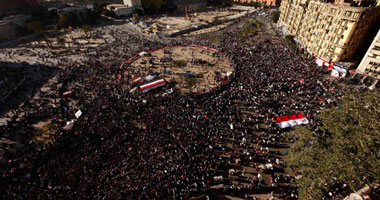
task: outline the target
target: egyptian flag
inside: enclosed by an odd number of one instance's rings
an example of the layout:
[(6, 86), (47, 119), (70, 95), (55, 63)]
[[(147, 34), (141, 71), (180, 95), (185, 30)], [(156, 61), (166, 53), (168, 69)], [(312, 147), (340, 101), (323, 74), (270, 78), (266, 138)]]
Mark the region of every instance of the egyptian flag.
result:
[(164, 79), (161, 79), (156, 81), (143, 85), (140, 86), (141, 91), (144, 92), (144, 93), (157, 88), (160, 87), (164, 86), (166, 83)]
[(133, 75), (132, 78), (131, 84), (133, 85), (137, 84), (141, 84), (145, 81), (144, 80), (142, 77)]
[(335, 63), (333, 62), (331, 62), (328, 67), (328, 70), (332, 70), (334, 67)]
[(339, 78), (340, 76), (339, 72), (337, 70), (333, 69), (331, 72), (331, 77), (335, 78)]
[(324, 63), (323, 60), (318, 57), (316, 59), (316, 64), (321, 67), (325, 64)]
[(307, 124), (310, 122), (300, 113), (292, 115), (286, 115), (277, 117), (275, 120), (277, 124), (280, 128), (285, 128), (294, 126), (303, 124)]

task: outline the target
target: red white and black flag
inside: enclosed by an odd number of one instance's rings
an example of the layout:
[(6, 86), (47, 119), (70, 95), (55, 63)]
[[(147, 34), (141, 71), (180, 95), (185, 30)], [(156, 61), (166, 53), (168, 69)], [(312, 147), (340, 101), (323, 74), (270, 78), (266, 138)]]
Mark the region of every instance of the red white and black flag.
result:
[(277, 117), (275, 120), (277, 124), (280, 128), (285, 128), (294, 126), (303, 124), (307, 124), (310, 122), (300, 113), (292, 115), (286, 115)]
[(161, 79), (156, 81), (143, 85), (140, 86), (141, 91), (144, 92), (144, 93), (156, 88), (164, 86), (166, 83), (164, 79)]

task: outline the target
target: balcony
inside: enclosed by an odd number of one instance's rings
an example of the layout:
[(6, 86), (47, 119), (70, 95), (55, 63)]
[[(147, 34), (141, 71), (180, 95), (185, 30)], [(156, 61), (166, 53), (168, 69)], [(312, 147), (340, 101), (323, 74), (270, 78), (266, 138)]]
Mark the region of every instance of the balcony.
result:
[(380, 56), (380, 50), (374, 49), (373, 50), (372, 48), (371, 53), (375, 55)]

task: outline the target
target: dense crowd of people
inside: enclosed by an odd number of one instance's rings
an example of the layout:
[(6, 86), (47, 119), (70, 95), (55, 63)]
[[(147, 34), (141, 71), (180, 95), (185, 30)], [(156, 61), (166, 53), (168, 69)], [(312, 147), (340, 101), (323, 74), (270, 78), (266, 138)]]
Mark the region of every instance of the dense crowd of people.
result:
[[(225, 32), (220, 46), (208, 42), (205, 36), (198, 36), (192, 40), (176, 40), (165, 42), (144, 40), (141, 36), (129, 35), (120, 30), (113, 33), (120, 39), (98, 48), (92, 53), (87, 54), (88, 58), (75, 63), (62, 61), (58, 64), (63, 67), (58, 76), (59, 84), (56, 90), (56, 96), (46, 96), (41, 98), (51, 99), (51, 103), (32, 111), (27, 107), (31, 104), (26, 103), (21, 109), (26, 109), (23, 119), (13, 119), (5, 126), (0, 127), (0, 131), (28, 136), (32, 136), (32, 124), (45, 119), (51, 119), (60, 126), (52, 137), (54, 142), (43, 149), (16, 156), (10, 152), (6, 152), (7, 162), (1, 164), (3, 170), (0, 180), (0, 198), (6, 199), (184, 199), (203, 194), (212, 197), (219, 194), (229, 194), (246, 198), (253, 194), (275, 194), (282, 199), (297, 199), (297, 188), (295, 181), (300, 174), (287, 172), (282, 159), (290, 142), (283, 134), (290, 129), (280, 129), (273, 120), (277, 116), (301, 112), (309, 121), (311, 126), (318, 129), (318, 122), (313, 119), (324, 107), (335, 104), (345, 91), (334, 82), (325, 78), (329, 71), (315, 65), (312, 60), (295, 55), (281, 39), (269, 38), (261, 40), (252, 46), (244, 43), (245, 38), (236, 39), (239, 29), (233, 26)], [(130, 93), (124, 81), (117, 81), (120, 64), (126, 59), (140, 52), (167, 46), (186, 45), (193, 43), (210, 46), (218, 49), (226, 55), (235, 70), (228, 83), (207, 94), (184, 93), (177, 89), (167, 95), (162, 95), (162, 90), (145, 93)], [(73, 120), (73, 126), (63, 130), (67, 122)], [(78, 119), (74, 115), (79, 109), (83, 113)], [(68, 91), (72, 91), (70, 95), (63, 95)]]

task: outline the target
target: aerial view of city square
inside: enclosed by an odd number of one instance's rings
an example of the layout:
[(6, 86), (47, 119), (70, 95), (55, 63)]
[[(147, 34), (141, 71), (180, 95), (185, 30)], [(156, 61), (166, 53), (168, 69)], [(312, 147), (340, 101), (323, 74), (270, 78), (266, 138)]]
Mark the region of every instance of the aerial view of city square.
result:
[(71, 199), (196, 200), (380, 200), (380, 0), (0, 0), (0, 199), (67, 200)]

